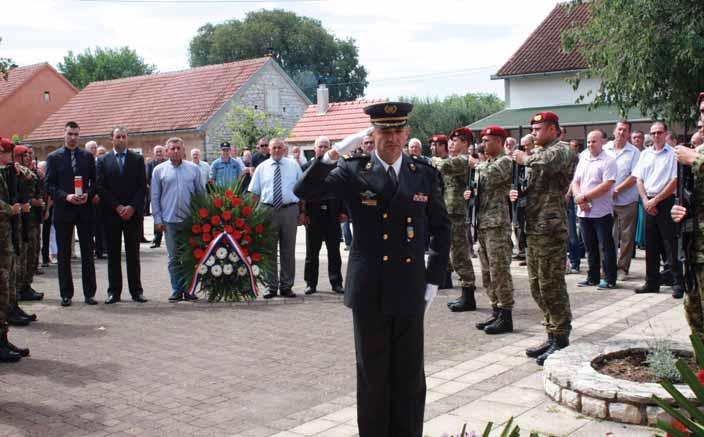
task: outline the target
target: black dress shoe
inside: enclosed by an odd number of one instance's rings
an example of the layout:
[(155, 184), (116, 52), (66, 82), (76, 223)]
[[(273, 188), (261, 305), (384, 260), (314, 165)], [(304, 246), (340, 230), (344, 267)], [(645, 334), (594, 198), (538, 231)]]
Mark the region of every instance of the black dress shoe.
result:
[(118, 302), (122, 299), (120, 297), (113, 294), (109, 294), (107, 300), (106, 298), (105, 304), (113, 304)]
[(344, 294), (345, 292), (345, 290), (342, 285), (333, 285), (332, 288), (333, 292), (339, 294)]
[(638, 287), (635, 291), (636, 294), (651, 293), (659, 293), (659, 287), (652, 286), (648, 284)]
[(71, 298), (63, 297), (61, 300), (61, 306), (63, 307), (67, 307), (71, 305)]
[(169, 301), (174, 302), (182, 300), (183, 296), (183, 293), (173, 293), (168, 299)]
[(313, 294), (317, 292), (316, 287), (314, 286), (307, 285), (305, 289), (304, 288), (304, 293), (305, 295), (309, 295)]
[(684, 295), (684, 291), (682, 286), (678, 285), (673, 285), (672, 288), (672, 297), (676, 299), (682, 299)]
[(13, 307), (12, 311), (16, 311), (20, 316), (27, 318), (32, 322), (37, 320), (37, 318), (36, 314), (29, 314), (24, 311), (18, 304), (15, 304), (14, 309)]
[(144, 298), (143, 294), (139, 294), (139, 295), (134, 296), (133, 295), (132, 300), (139, 303), (144, 303), (149, 301), (145, 298)]
[(189, 301), (197, 301), (198, 299), (198, 297), (194, 294), (184, 293), (184, 300)]
[(281, 296), (287, 298), (293, 298), (297, 297), (297, 295), (289, 289), (285, 290), (281, 290)]
[(6, 330), (0, 339), (0, 341), (5, 348), (13, 352), (18, 354), (22, 357), (30, 356), (30, 350), (27, 348), (22, 348), (18, 347), (12, 343), (8, 339), (8, 334)]
[(13, 326), (25, 326), (29, 325), (31, 321), (29, 318), (23, 317), (15, 313), (9, 313), (7, 316), (7, 324)]
[(141, 238), (140, 243), (150, 243), (150, 240), (148, 240), (145, 238)]
[(43, 293), (38, 292), (30, 287), (26, 287), (23, 289), (17, 291), (16, 295), (18, 300), (23, 301), (38, 301), (43, 299), (44, 295)]
[(273, 298), (277, 296), (277, 290), (273, 290), (269, 289), (271, 290), (267, 290), (267, 293), (263, 295), (264, 300), (265, 299), (269, 299)]
[(86, 297), (84, 301), (87, 305), (96, 305), (99, 303), (92, 297)]
[(153, 242), (150, 246), (151, 249), (160, 247), (160, 244), (154, 243)]

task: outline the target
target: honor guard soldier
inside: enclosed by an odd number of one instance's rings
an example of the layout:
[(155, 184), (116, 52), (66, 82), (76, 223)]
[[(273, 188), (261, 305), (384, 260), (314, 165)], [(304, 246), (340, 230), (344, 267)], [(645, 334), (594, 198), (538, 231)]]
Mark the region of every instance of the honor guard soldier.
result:
[(448, 137), (443, 134), (436, 134), (429, 138), (428, 141), (431, 152), (432, 157), (436, 159), (443, 159), (447, 158), (448, 154)]
[(468, 165), (467, 148), (473, 141), (473, 134), (468, 128), (459, 128), (454, 130), (450, 136), (449, 154), (446, 159), (436, 160), (434, 164), (442, 176), (444, 184), (444, 197), (452, 226), (452, 239), (450, 257), (452, 268), (460, 277), (461, 295), (458, 299), (449, 302), (448, 307), (454, 312), (472, 311), (476, 310), (475, 291), (475, 275), (471, 258), (471, 249), (470, 228), (468, 222), (468, 203), (464, 198), (464, 192), (468, 185), (469, 169)]
[[(532, 117), (530, 122), (536, 146), (530, 156), (519, 150), (513, 152), (513, 157), (517, 164), (524, 165), (531, 170), (523, 196), (527, 198), (526, 207), (527, 262), (531, 294), (543, 313), (548, 339), (540, 345), (526, 350), (527, 357), (536, 358), (537, 364), (542, 365), (549, 355), (568, 346), (572, 315), (565, 280), (565, 254), (567, 250), (567, 214), (564, 198), (572, 178), (572, 165), (575, 155), (567, 143), (559, 139), (561, 133), (558, 116), (551, 112), (539, 112)], [(512, 202), (517, 199), (518, 194), (517, 190), (511, 190), (510, 194)]]
[[(468, 160), (469, 168), (476, 168), (477, 181), (479, 197), (475, 200), (477, 207), (477, 223), (479, 245), (479, 255), (481, 263), (483, 284), (492, 306), (492, 315), (486, 321), (476, 324), (477, 328), (488, 334), (499, 334), (513, 331), (512, 310), (514, 304), (512, 276), (510, 270), (512, 251), (510, 236), (511, 232), (511, 224), (506, 193), (510, 191), (512, 181), (513, 159), (504, 153), (503, 140), (509, 136), (507, 131), (499, 126), (492, 125), (481, 131), (481, 138), (487, 158), (484, 162), (470, 156)], [(465, 199), (470, 199), (472, 191), (468, 189), (465, 193)]]
[[(704, 174), (704, 153), (679, 144), (675, 149), (675, 153), (677, 160), (681, 165), (690, 166), (694, 180), (694, 190), (691, 194), (690, 205), (686, 206), (677, 204), (672, 207), (671, 214), (674, 221), (679, 224), (686, 218), (690, 218), (693, 222), (692, 230), (694, 234), (691, 247), (682, 249), (687, 251), (686, 256), (688, 261), (684, 267), (686, 276), (695, 275), (693, 282), (686, 277), (684, 282), (687, 286), (684, 303), (685, 315), (692, 333), (697, 335), (704, 340), (704, 311), (702, 303), (704, 299), (704, 237), (702, 233), (702, 226), (704, 222)], [(700, 123), (704, 123), (704, 91), (698, 97), (696, 104), (700, 117)], [(686, 208), (695, 206), (694, 211), (690, 211)], [(693, 272), (688, 270), (688, 266), (693, 266)]]
[[(353, 309), (357, 372), (358, 425), (360, 437), (383, 436), (399, 436), (420, 437), (422, 433), (426, 389), (423, 359), (423, 324), (426, 305), (434, 296), (446, 270), (450, 239), (450, 224), (442, 197), (440, 176), (435, 169), (401, 153), (408, 136), (407, 120), (412, 104), (391, 102), (371, 105), (365, 108), (374, 127), (372, 133), (376, 149), (369, 155), (338, 159), (339, 155), (355, 149), (367, 131), (348, 137), (313, 163), (296, 185), (295, 193), (307, 201), (316, 201), (332, 195), (345, 201), (355, 226), (346, 279), (345, 304)], [(426, 236), (430, 237), (427, 266), (424, 258)]]

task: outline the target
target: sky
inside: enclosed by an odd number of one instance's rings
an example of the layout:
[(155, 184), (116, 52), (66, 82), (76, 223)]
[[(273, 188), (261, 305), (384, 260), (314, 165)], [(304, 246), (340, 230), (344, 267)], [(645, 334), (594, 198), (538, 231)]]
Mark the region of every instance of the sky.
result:
[(509, 0), (477, 1), (430, 0), (413, 2), (397, 0), (290, 0), (268, 1), (249, 0), (3, 0), (3, 25), (0, 29), (0, 57), (10, 57), (18, 66), (46, 62), (56, 66), (70, 50), (77, 54), (88, 48), (129, 46), (161, 72), (188, 69), (188, 45), (199, 27), (207, 23), (217, 24), (230, 19), (244, 19), (246, 12), (278, 8), (320, 20), (323, 26), (338, 38), (356, 40), (361, 64), (367, 68), (369, 85), (364, 96), (368, 98), (396, 98), (400, 96), (439, 97), (474, 92), (493, 93), (504, 99), (503, 81), (489, 79), (511, 56), (556, 4), (556, 0)]

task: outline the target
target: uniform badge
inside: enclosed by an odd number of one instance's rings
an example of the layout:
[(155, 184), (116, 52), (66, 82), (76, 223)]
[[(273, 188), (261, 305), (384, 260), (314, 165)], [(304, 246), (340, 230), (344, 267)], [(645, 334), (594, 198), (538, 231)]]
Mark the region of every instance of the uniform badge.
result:
[(394, 114), (397, 112), (398, 108), (396, 105), (386, 105), (384, 108), (384, 112), (387, 114)]
[(417, 171), (416, 170), (416, 165), (414, 163), (410, 163), (409, 165), (409, 169), (413, 172)]
[(541, 121), (542, 119), (542, 115), (540, 114), (538, 114), (534, 116), (533, 120), (537, 122)]
[(377, 194), (369, 190), (367, 190), (359, 194), (362, 198), (361, 203), (366, 206), (376, 206), (378, 202), (374, 198)]
[(369, 170), (372, 169), (373, 165), (372, 161), (369, 161), (366, 165), (365, 169)]
[(413, 195), (413, 201), (418, 202), (428, 203), (428, 197), (426, 194), (422, 193), (417, 193)]
[(407, 238), (408, 240), (412, 240), (414, 237), (415, 236), (414, 227), (409, 225), (406, 229), (407, 234)]

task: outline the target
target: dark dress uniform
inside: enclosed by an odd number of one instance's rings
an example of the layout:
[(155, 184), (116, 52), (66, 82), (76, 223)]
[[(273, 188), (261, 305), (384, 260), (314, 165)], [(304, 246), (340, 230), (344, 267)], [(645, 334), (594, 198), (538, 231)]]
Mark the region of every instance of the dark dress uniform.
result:
[[(403, 155), (397, 187), (386, 172), (379, 158), (375, 154), (342, 159), (335, 166), (316, 159), (297, 184), (294, 193), (307, 201), (317, 201), (331, 195), (344, 201), (355, 225), (346, 278), (345, 304), (353, 310), (357, 371), (358, 426), (361, 437), (378, 436), (422, 436), (426, 388), (423, 359), (425, 292), (427, 283), (439, 284), (444, 278), (447, 267), (450, 239), (450, 223), (442, 195), (442, 184), (439, 173), (431, 167)], [(428, 235), (430, 239), (427, 268), (424, 260), (425, 244)]]
[[(305, 209), (310, 222), (306, 227), (306, 254), (304, 272), (304, 279), (307, 285), (314, 289), (317, 287), (319, 272), (319, 255), (322, 244), (325, 243), (328, 256), (328, 277), (333, 288), (342, 288), (342, 283), (340, 245), (342, 234), (339, 218), (345, 211), (341, 200), (329, 196), (318, 202), (306, 202)], [(302, 166), (304, 171), (311, 166), (311, 161)]]

